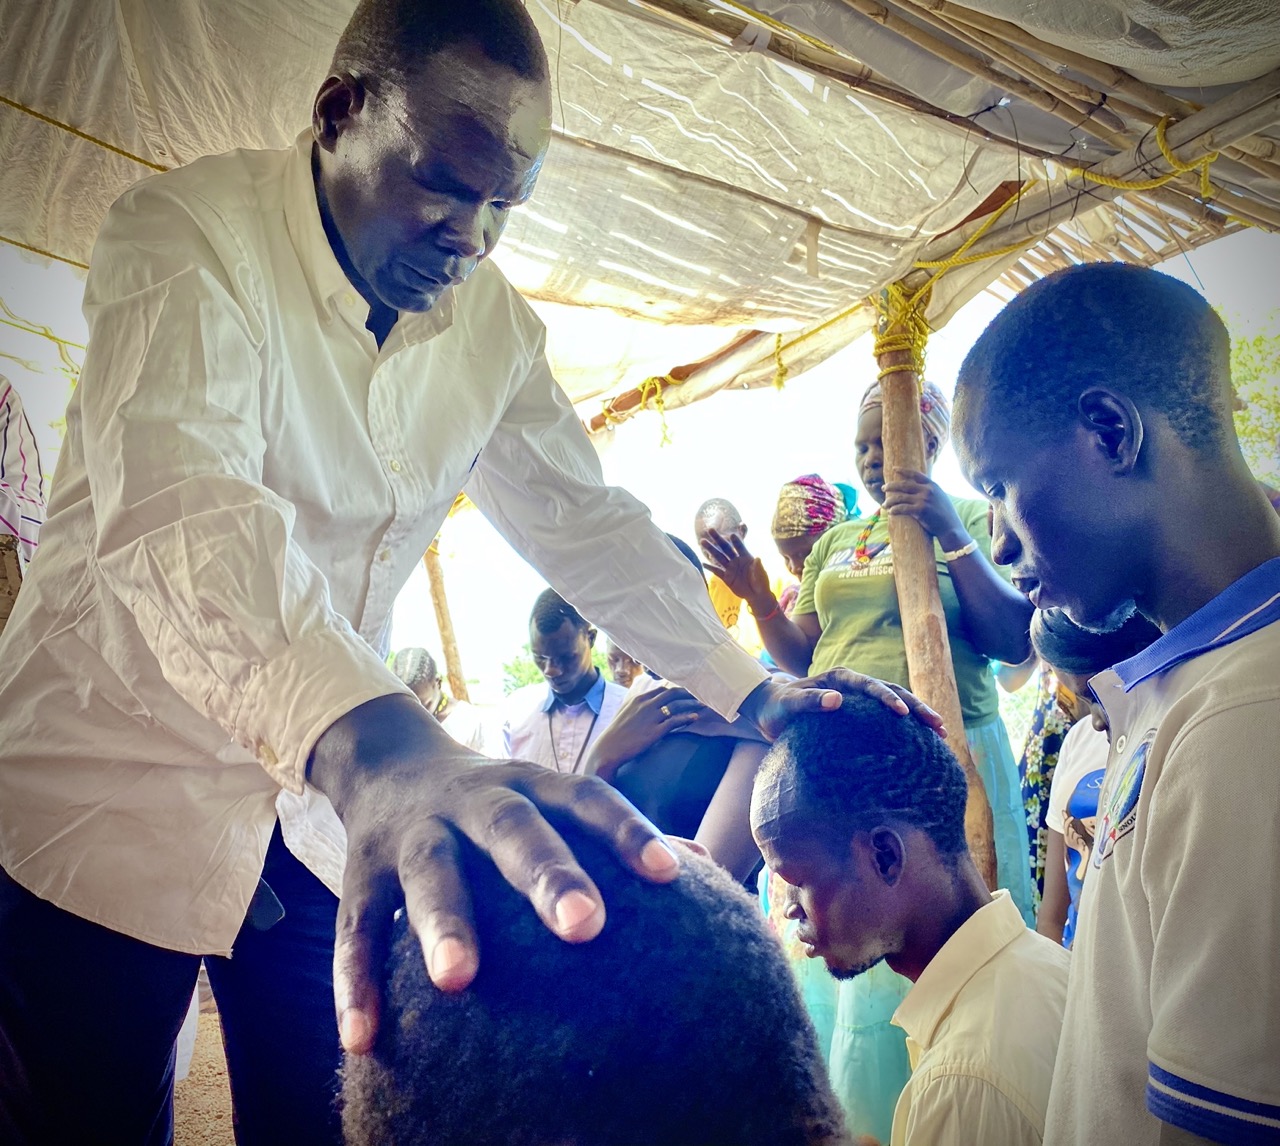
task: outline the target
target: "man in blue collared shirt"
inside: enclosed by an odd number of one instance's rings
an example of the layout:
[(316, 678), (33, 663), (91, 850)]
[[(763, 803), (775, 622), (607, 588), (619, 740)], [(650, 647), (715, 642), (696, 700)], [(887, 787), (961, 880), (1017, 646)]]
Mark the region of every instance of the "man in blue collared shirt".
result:
[(546, 683), (523, 688), (512, 698), (509, 717), (504, 726), (505, 754), (510, 758), (526, 760), (563, 773), (581, 774), (589, 747), (610, 724), (627, 697), (627, 689), (606, 680), (592, 660), (597, 631), (553, 590), (547, 589), (538, 597), (530, 618), (530, 646), (533, 658)]
[(1228, 333), (1204, 300), (1190, 288), (1149, 270), (1111, 263), (1070, 268), (1029, 288), (989, 326), (960, 370), (955, 407), (956, 443), (963, 468), (994, 506), (993, 555), (1039, 608), (1060, 608), (1082, 627), (1104, 632), (1138, 609), (1165, 633), (1140, 655), (1092, 679), (1091, 688), (1107, 713), (1111, 742), (1089, 872), (1084, 882), (1064, 1025), (1046, 1126), (1045, 1146), (1106, 1142), (1143, 1146), (1207, 1142), (1280, 1144), (1280, 914), (1274, 905), (1280, 843), (1274, 820), (1280, 799), (1276, 730), (1280, 709), (1280, 523), (1244, 463), (1233, 428)]

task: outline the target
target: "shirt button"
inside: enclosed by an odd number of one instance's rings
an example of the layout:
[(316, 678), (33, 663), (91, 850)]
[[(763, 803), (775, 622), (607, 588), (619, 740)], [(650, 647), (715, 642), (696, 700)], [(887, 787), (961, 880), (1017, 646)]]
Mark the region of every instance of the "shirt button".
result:
[(394, 473), (400, 473), (402, 468), (401, 463), (396, 459), (391, 459), (388, 463), (389, 469)]
[(262, 765), (268, 768), (272, 768), (277, 766), (279, 762), (277, 755), (268, 745), (262, 745), (259, 749), (259, 759)]
[(384, 548), (378, 552), (377, 558), (379, 562), (386, 562), (390, 560), (391, 552), (389, 548)]
[(1114, 746), (1115, 752), (1119, 754), (1123, 753), (1127, 743), (1127, 739), (1124, 734), (1120, 734), (1116, 739)]
[(355, 306), (356, 302), (355, 294), (348, 292), (343, 297), (343, 301), (346, 306), (351, 307)]

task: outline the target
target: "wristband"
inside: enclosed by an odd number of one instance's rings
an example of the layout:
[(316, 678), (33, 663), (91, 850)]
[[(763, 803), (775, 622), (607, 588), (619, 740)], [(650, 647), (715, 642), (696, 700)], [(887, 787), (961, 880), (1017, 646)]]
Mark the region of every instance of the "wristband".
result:
[(758, 622), (763, 622), (771, 620), (781, 612), (781, 604), (775, 600), (775, 604), (772, 610), (768, 613), (762, 616), (756, 613), (748, 606), (754, 619)]
[(971, 540), (969, 543), (958, 549), (949, 551), (944, 551), (942, 555), (944, 562), (949, 564), (973, 553), (977, 551), (979, 547), (976, 540)]

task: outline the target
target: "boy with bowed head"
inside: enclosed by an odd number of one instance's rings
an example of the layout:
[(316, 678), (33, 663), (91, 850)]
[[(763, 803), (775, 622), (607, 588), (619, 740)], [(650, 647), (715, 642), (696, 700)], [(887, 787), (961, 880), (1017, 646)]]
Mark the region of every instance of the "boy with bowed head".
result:
[(1195, 290), (1155, 271), (1105, 262), (1060, 271), (1027, 289), (993, 320), (963, 363), (955, 396), (956, 450), (969, 481), (985, 492), (994, 509), (993, 556), (1041, 609), (1059, 608), (1082, 629), (1109, 632), (1137, 610), (1164, 633), (1144, 652), (1090, 680), (1111, 736), (1088, 875), (1081, 896), (1063, 1035), (1046, 1131), (1050, 1146), (1119, 1141), (1129, 1146), (1280, 1142), (1280, 916), (1273, 896), (1280, 851), (1273, 813), (1280, 803), (1275, 730), (1280, 712), (1280, 521), (1248, 469), (1233, 430), (1229, 335), (1220, 319)]
[(756, 777), (750, 815), (752, 832), (768, 867), (788, 885), (785, 916), (798, 924), (797, 938), (812, 959), (820, 957), (838, 980), (855, 979), (882, 962), (912, 982), (892, 1021), (905, 1032), (912, 1073), (892, 1115), (891, 1146), (1040, 1146), (1066, 994), (1068, 955), (1058, 945), (1028, 929), (1007, 891), (988, 892), (972, 860), (963, 834), (967, 780), (947, 745), (929, 729), (885, 719), (877, 706), (850, 696), (839, 714), (825, 720), (797, 719), (775, 744)]

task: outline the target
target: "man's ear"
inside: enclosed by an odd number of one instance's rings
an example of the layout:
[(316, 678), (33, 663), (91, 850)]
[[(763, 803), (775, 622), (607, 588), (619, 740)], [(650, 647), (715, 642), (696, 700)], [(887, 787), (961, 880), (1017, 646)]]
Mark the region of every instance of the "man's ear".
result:
[(587, 640), (589, 646), (594, 647), (597, 637), (597, 630), (593, 627), (589, 627), (586, 632)]
[(1098, 447), (1116, 475), (1130, 474), (1136, 467), (1144, 439), (1144, 429), (1141, 415), (1133, 402), (1126, 397), (1102, 388), (1092, 388), (1081, 394), (1078, 400), (1078, 414), (1081, 425), (1093, 436)]
[(329, 76), (322, 84), (316, 96), (313, 106), (313, 134), (320, 146), (328, 151), (333, 151), (340, 134), (363, 108), (367, 92), (364, 81), (344, 71)]
[(876, 873), (887, 886), (895, 886), (903, 874), (905, 847), (902, 839), (898, 833), (890, 828), (882, 826), (869, 833), (872, 862)]

